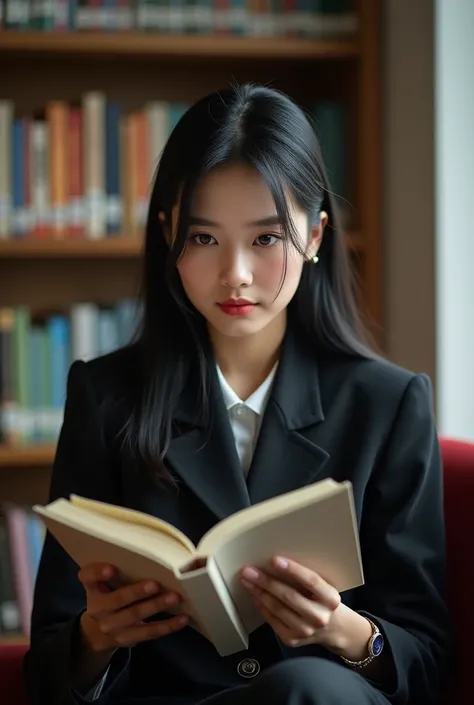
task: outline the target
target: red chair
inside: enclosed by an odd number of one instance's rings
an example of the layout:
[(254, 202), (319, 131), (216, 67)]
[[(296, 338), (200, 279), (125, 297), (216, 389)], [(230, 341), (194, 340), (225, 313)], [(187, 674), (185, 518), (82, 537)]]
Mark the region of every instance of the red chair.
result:
[(23, 684), (22, 675), (22, 664), (23, 656), (27, 649), (27, 646), (22, 644), (2, 644), (0, 647), (0, 702), (4, 705), (28, 705), (28, 701)]
[[(471, 670), (474, 662), (474, 607), (472, 603), (472, 587), (474, 583), (474, 564), (470, 550), (470, 541), (474, 541), (474, 444), (448, 439), (442, 439), (441, 444), (445, 474), (445, 510), (446, 514), (449, 590), (448, 598), (456, 632), (456, 642), (458, 649), (456, 656), (455, 669), (445, 705), (466, 705), (473, 702), (473, 690)], [(22, 682), (22, 659), (27, 647), (19, 644), (2, 644), (0, 648), (0, 702), (4, 705), (28, 705)], [(468, 548), (464, 551), (463, 546), (465, 541)]]
[(456, 652), (455, 657), (455, 669), (446, 705), (466, 705), (474, 701), (472, 671), (474, 660), (474, 645), (472, 637), (474, 633), (474, 607), (472, 599), (472, 590), (474, 583), (474, 564), (471, 551), (474, 538), (474, 444), (451, 439), (442, 438), (441, 443), (445, 476), (444, 488), (448, 571), (448, 599), (455, 631)]

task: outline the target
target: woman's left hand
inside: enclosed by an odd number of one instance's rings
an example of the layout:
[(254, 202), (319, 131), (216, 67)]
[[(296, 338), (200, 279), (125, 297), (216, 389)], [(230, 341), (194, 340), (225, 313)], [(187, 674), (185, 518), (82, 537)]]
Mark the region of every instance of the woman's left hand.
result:
[(311, 643), (320, 644), (330, 649), (338, 647), (338, 624), (337, 613), (342, 605), (339, 592), (313, 571), (291, 560), (276, 556), (272, 564), (280, 579), (252, 566), (244, 568), (241, 575), (242, 583), (249, 592), (253, 601), (271, 627), (285, 644), (291, 646), (299, 646)]

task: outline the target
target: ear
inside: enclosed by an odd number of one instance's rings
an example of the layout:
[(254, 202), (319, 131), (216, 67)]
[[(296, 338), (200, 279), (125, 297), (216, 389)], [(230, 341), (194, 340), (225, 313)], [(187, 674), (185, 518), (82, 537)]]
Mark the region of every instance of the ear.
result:
[(319, 223), (318, 223), (311, 228), (309, 240), (307, 250), (307, 259), (311, 260), (318, 252), (322, 242), (324, 230), (327, 224), (328, 220), (328, 215), (325, 211), (321, 211)]

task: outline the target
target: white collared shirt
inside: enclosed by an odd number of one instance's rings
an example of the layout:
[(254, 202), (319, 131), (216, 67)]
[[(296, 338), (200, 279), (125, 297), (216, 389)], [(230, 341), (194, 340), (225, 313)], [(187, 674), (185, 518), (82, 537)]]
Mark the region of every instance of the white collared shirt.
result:
[(235, 442), (237, 452), (245, 477), (248, 474), (263, 416), (270, 394), (278, 363), (277, 362), (267, 377), (262, 383), (245, 401), (241, 400), (228, 383), (218, 365), (217, 373)]

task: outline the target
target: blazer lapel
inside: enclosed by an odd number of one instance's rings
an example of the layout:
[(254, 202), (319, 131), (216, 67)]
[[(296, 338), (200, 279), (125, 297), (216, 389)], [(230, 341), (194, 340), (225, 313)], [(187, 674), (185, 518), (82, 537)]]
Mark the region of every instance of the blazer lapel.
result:
[(250, 505), (250, 497), (237, 453), (233, 436), (215, 370), (211, 364), (209, 371), (210, 377), (209, 406), (211, 411), (208, 423), (202, 419), (197, 384), (187, 386), (177, 416), (181, 428), (179, 434), (172, 439), (166, 458), (171, 467), (194, 493), (214, 514), (220, 520)]
[(248, 489), (251, 503), (254, 504), (314, 482), (321, 474), (330, 455), (314, 442), (315, 428), (325, 419), (321, 402), (316, 355), (309, 352), (303, 341), (298, 341), (294, 333), (289, 330), (286, 336), (272, 393), (268, 402), (248, 478)]

